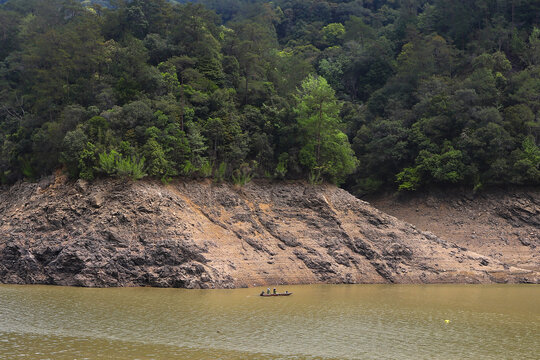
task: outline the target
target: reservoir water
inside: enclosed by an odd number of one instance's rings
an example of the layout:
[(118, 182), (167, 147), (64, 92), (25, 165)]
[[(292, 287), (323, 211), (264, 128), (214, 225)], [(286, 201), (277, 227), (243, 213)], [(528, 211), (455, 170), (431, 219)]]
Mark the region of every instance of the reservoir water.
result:
[(295, 293), (288, 297), (263, 298), (258, 296), (262, 289), (201, 290), (134, 288), (97, 289), (41, 286), (1, 286), (0, 291), (0, 359), (340, 359), (540, 359), (540, 287), (536, 285), (320, 285), (282, 287), (278, 289)]

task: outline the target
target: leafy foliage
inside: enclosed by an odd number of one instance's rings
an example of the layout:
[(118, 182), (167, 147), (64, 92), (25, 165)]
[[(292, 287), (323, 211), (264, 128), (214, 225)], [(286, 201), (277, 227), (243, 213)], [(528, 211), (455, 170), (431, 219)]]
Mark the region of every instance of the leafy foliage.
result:
[(140, 159), (136, 159), (132, 157), (126, 158), (121, 156), (115, 161), (116, 174), (118, 177), (125, 178), (130, 178), (133, 180), (137, 180), (141, 179), (147, 175), (144, 172), (144, 158)]
[(247, 163), (242, 163), (239, 168), (234, 171), (232, 175), (232, 180), (235, 185), (244, 186), (252, 180), (254, 175), (254, 171), (257, 166), (257, 164), (254, 160), (251, 164)]
[(298, 125), (302, 135), (299, 162), (306, 167), (311, 175), (318, 179), (325, 175), (335, 182), (342, 182), (347, 175), (353, 172), (356, 166), (356, 161), (346, 135), (338, 129), (341, 124), (339, 117), (340, 105), (336, 99), (334, 92), (325, 79), (321, 77), (309, 76), (302, 84), (298, 92), (298, 104), (295, 110), (298, 115)]
[(100, 176), (155, 177), (166, 181), (173, 176), (208, 177), (245, 184), (255, 177), (339, 182), (360, 194), (388, 187), (414, 191), (430, 184), (459, 184), (477, 188), (493, 184), (540, 184), (538, 145), (540, 138), (540, 8), (537, 0), (475, 0), (467, 1), (421, 0), (330, 1), (300, 0), (97, 1), (53, 0), (0, 0), (0, 182), (12, 183), (22, 178), (35, 179), (63, 167), (70, 177), (90, 179)]

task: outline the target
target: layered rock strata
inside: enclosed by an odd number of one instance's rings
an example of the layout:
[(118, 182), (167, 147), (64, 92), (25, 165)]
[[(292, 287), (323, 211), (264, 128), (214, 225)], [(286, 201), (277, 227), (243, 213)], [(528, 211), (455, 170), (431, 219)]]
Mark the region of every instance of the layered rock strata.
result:
[(433, 189), (426, 193), (378, 196), (371, 199), (373, 205), (390, 214), (415, 225), (420, 229), (431, 232), (470, 250), (490, 256), (509, 265), (536, 271), (540, 271), (540, 188), (522, 188), (490, 189), (477, 193), (464, 189)]
[(312, 186), (302, 183), (253, 182), (244, 187), (206, 182), (176, 182), (166, 185), (152, 181), (126, 182), (115, 180), (70, 183), (60, 179), (49, 178), (35, 184), (21, 183), (0, 191), (0, 282), (15, 284), (48, 284), (99, 287), (120, 286), (146, 286), (200, 288), (227, 288), (266, 285), (320, 283), (457, 283), (538, 282), (538, 272), (508, 265), (492, 257), (480, 254), (426, 232), (382, 212), (342, 190), (330, 185)]

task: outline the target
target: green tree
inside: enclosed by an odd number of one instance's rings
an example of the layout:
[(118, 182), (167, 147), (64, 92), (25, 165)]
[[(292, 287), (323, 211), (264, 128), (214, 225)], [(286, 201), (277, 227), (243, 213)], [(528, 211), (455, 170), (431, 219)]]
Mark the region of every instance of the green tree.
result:
[(516, 157), (517, 159), (514, 166), (517, 176), (517, 182), (534, 184), (540, 182), (540, 148), (536, 145), (532, 136), (528, 136), (523, 141), (521, 150), (516, 151)]
[(345, 27), (340, 23), (331, 23), (322, 28), (322, 33), (324, 38), (330, 46), (340, 45), (345, 35)]
[(350, 146), (346, 135), (340, 130), (341, 122), (339, 115), (341, 106), (335, 97), (334, 91), (323, 77), (310, 75), (304, 81), (298, 91), (295, 110), (299, 127), (302, 133), (302, 146), (300, 152), (300, 162), (312, 173), (319, 173), (338, 183), (355, 170), (357, 161)]
[(250, 83), (260, 81), (263, 77), (268, 64), (271, 53), (270, 50), (275, 41), (274, 35), (265, 25), (252, 22), (246, 22), (238, 24), (234, 27), (237, 37), (233, 39), (231, 46), (233, 54), (237, 58), (242, 76), (244, 77), (244, 86), (242, 90), (244, 96), (243, 103), (247, 104), (249, 99)]
[(116, 173), (116, 161), (121, 155), (117, 152), (114, 149), (109, 152), (103, 152), (98, 155), (98, 165), (97, 170), (107, 175), (111, 176)]
[(150, 137), (146, 143), (143, 148), (143, 153), (146, 160), (147, 158), (147, 171), (150, 176), (166, 177), (168, 176), (175, 175), (175, 173), (169, 162), (166, 158), (165, 153), (162, 147), (158, 142), (155, 137)]
[(94, 144), (88, 142), (85, 147), (82, 151), (79, 156), (79, 168), (80, 170), (79, 177), (86, 180), (90, 180), (94, 179), (94, 170), (96, 159), (96, 148)]
[(88, 138), (80, 127), (75, 130), (67, 133), (63, 141), (61, 157), (61, 161), (66, 167), (69, 175), (73, 178), (78, 178), (81, 170), (80, 163), (81, 155), (85, 149), (88, 142)]
[(138, 159), (131, 157), (125, 157), (121, 156), (116, 159), (116, 175), (124, 179), (129, 177), (133, 180), (138, 180), (143, 178), (147, 175), (144, 171), (145, 158)]

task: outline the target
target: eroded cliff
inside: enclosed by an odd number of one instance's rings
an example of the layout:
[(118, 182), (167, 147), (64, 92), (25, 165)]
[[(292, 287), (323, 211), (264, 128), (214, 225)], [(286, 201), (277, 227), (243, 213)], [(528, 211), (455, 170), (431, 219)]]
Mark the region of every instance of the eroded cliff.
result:
[(508, 265), (492, 257), (479, 254), (420, 230), (378, 210), (342, 190), (330, 185), (310, 186), (303, 183), (289, 183), (253, 182), (244, 187), (206, 182), (176, 182), (166, 185), (156, 182), (138, 182), (106, 181), (68, 183), (60, 178), (48, 178), (37, 184), (22, 183), (0, 192), (0, 283), (50, 284), (84, 286), (146, 286), (204, 288), (224, 288), (276, 284), (325, 283), (347, 283), (538, 282), (538, 272)]
[(475, 194), (471, 191), (457, 188), (451, 189), (433, 189), (429, 192), (409, 194), (376, 196), (368, 200), (379, 209), (410, 223), (423, 230), (430, 231), (439, 236), (476, 252), (491, 256), (502, 262), (518, 267), (540, 271), (540, 189), (522, 187), (501, 189), (492, 188)]

